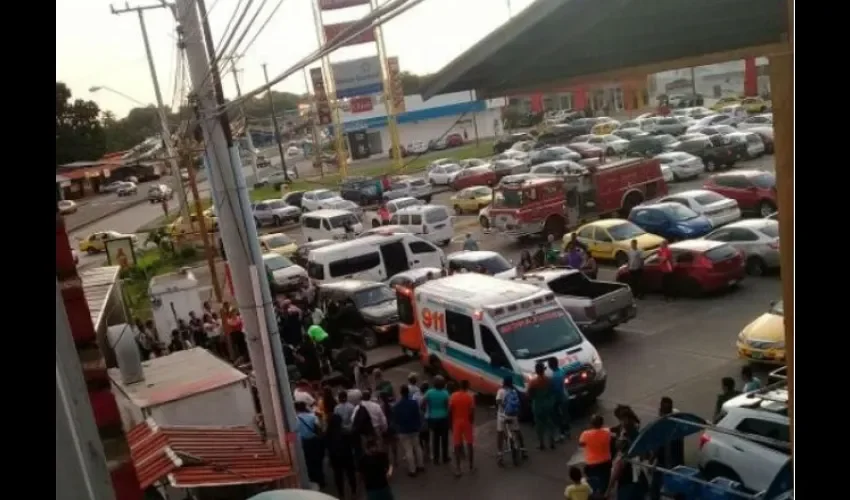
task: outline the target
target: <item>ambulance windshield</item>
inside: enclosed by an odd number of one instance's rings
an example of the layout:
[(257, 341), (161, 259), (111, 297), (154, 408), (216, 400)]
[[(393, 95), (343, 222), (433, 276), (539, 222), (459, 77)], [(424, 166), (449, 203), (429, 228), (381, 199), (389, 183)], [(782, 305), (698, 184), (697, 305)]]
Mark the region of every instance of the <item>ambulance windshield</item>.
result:
[(498, 326), (498, 330), (508, 348), (516, 359), (520, 360), (533, 359), (570, 348), (580, 344), (583, 340), (577, 328), (572, 322), (568, 321), (566, 313), (560, 309), (556, 309), (540, 314), (533, 315), (517, 320), (509, 321)]

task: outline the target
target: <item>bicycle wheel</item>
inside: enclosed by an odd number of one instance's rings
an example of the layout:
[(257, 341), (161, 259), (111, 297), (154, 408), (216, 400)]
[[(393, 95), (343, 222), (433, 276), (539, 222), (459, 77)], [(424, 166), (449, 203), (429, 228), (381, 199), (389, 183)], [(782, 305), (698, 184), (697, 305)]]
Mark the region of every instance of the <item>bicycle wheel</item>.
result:
[(512, 432), (508, 439), (508, 444), (511, 456), (511, 459), (514, 466), (519, 466), (521, 462), (520, 450), (519, 449), (515, 437)]

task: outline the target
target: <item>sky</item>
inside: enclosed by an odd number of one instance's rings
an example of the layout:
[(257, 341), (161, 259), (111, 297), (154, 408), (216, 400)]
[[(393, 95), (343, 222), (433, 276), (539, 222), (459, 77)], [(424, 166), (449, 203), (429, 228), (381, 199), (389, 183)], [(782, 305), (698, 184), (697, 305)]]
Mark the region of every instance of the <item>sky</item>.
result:
[[(56, 78), (69, 86), (74, 97), (93, 100), (104, 110), (112, 111), (120, 118), (139, 104), (105, 89), (93, 92), (88, 89), (96, 86), (113, 89), (143, 103), (155, 103), (155, 95), (145, 53), (138, 16), (135, 12), (112, 15), (109, 0), (57, 0)], [(398, 57), (401, 70), (421, 74), (436, 72), (509, 19), (509, 9), (514, 15), (531, 4), (533, 0), (426, 0), (385, 25), (384, 33), (387, 55)], [(245, 47), (279, 0), (269, 0), (242, 43), (239, 79), (243, 93), (264, 84), (262, 64), (267, 63), (270, 78), (282, 72), (318, 47), (310, 0), (286, 0), (261, 34), (250, 47)], [(169, 9), (145, 10), (145, 20), (157, 73), (165, 105), (175, 104), (176, 82), (177, 53), (174, 21)], [(218, 42), (240, 0), (206, 0), (214, 40)], [(375, 43), (342, 48), (330, 55), (331, 63), (377, 54)], [(368, 13), (368, 6), (324, 12), (323, 19), (325, 24), (354, 20)], [(303, 74), (297, 73), (276, 86), (273, 90), (304, 93), (306, 89)], [(226, 98), (236, 97), (234, 77), (228, 74), (222, 78)], [(238, 35), (257, 8), (264, 0), (255, 0)], [(156, 5), (159, 0), (135, 0), (130, 6)], [(118, 2), (111, 4), (118, 9), (126, 7)]]

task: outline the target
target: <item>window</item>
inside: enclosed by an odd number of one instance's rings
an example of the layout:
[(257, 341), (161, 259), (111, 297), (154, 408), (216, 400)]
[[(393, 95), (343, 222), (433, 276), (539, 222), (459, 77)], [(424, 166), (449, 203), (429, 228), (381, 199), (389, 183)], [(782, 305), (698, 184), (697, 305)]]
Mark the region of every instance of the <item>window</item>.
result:
[(267, 205), (263, 203), (259, 203), (261, 204), (257, 204), (255, 208), (256, 211), (263, 211), (267, 210)]
[(400, 216), (398, 215), (393, 215), (390, 220), (390, 224), (393, 225), (400, 225)]
[(721, 241), (723, 242), (730, 241), (730, 231), (727, 229), (722, 229), (708, 235), (705, 238), (709, 240), (716, 241)]
[(715, 178), (715, 183), (719, 186), (738, 189), (745, 189), (750, 186), (749, 182), (742, 176), (719, 176)]
[(549, 174), (554, 172), (554, 167), (550, 166), (543, 166), (535, 169), (535, 173), (545, 174)]
[(480, 330), (482, 349), (491, 359), (501, 359), (506, 358), (503, 348), (499, 343), (494, 334), (487, 326), (480, 325)]
[(410, 251), (414, 254), (431, 253), (437, 250), (433, 245), (424, 241), (413, 241), (408, 244)]
[(473, 323), (472, 318), (466, 315), (447, 310), (445, 314), (446, 322), (446, 330), (448, 339), (451, 341), (475, 350), (475, 342), (473, 330)]
[(739, 228), (730, 228), (730, 241), (756, 241), (760, 238), (749, 229)]
[(413, 325), (417, 322), (414, 314), (412, 301), (410, 296), (400, 293), (396, 293), (397, 307), (399, 315), (399, 323), (407, 325)]
[(322, 221), (322, 225), (323, 229), (328, 230), (330, 230), (330, 224), (328, 220), (327, 219), (323, 219)]
[(597, 228), (595, 234), (595, 238), (597, 241), (604, 242), (612, 242), (612, 240), (611, 236), (606, 233), (608, 232), (601, 228)]
[(726, 260), (734, 257), (738, 255), (738, 251), (734, 248), (728, 244), (724, 244), (709, 250), (704, 254), (707, 258), (713, 262), (718, 262)]
[[(752, 418), (745, 418), (740, 422), (736, 428), (737, 431), (746, 434), (754, 435), (788, 443), (790, 443), (790, 437), (789, 426), (785, 424)], [(776, 447), (764, 445), (781, 452), (788, 454), (791, 449), (784, 447)]]
[(700, 194), (694, 197), (694, 200), (699, 204), (703, 206), (718, 202), (718, 201), (722, 201), (726, 198), (716, 193), (706, 192), (707, 193)]
[(390, 190), (393, 191), (400, 190), (404, 190), (408, 187), (404, 184), (397, 183), (395, 184), (391, 184), (390, 186)]
[(421, 214), (411, 214), (410, 216), (410, 220), (409, 224), (412, 225), (421, 225), (422, 223), (422, 218)]
[(592, 226), (588, 226), (581, 229), (577, 232), (577, 237), (582, 238), (590, 239), (591, 240), (593, 239), (594, 231), (594, 227)]
[(381, 263), (380, 255), (376, 252), (366, 254), (339, 260), (330, 263), (329, 266), (330, 277), (333, 278), (350, 275), (369, 270), (379, 266)]
[(436, 208), (426, 212), (425, 221), (430, 224), (442, 222), (446, 220), (449, 216), (446, 210), (442, 208)]
[(302, 219), (304, 227), (306, 227), (312, 229), (319, 229), (320, 227), (320, 222), (318, 218), (312, 217), (305, 217)]
[(409, 225), (410, 223), (410, 215), (406, 214), (400, 214), (402, 215), (398, 215), (398, 224), (401, 225)]
[(324, 272), (324, 266), (318, 263), (307, 261), (307, 272), (309, 277), (315, 279), (319, 280), (323, 280), (325, 275)]
[(774, 188), (776, 184), (775, 177), (773, 174), (767, 173), (766, 172), (749, 178), (752, 184), (759, 188), (766, 189)]

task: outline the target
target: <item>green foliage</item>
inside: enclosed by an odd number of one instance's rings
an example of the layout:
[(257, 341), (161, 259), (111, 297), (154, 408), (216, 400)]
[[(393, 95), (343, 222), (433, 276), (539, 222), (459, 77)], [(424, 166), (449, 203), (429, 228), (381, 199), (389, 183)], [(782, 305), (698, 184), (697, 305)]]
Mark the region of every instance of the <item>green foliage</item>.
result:
[(199, 252), (193, 246), (187, 246), (175, 250), (164, 251), (160, 248), (141, 251), (137, 256), (136, 265), (121, 271), (120, 276), (122, 280), (128, 307), (136, 318), (146, 319), (150, 317), (151, 313), (150, 299), (148, 293), (148, 287), (151, 279), (155, 276), (175, 271), (183, 267), (195, 264), (199, 259)]
[(101, 157), (105, 151), (105, 139), (103, 127), (99, 120), (100, 110), (96, 103), (80, 99), (72, 100), (72, 93), (64, 83), (56, 81), (56, 166), (76, 161), (95, 160)]

